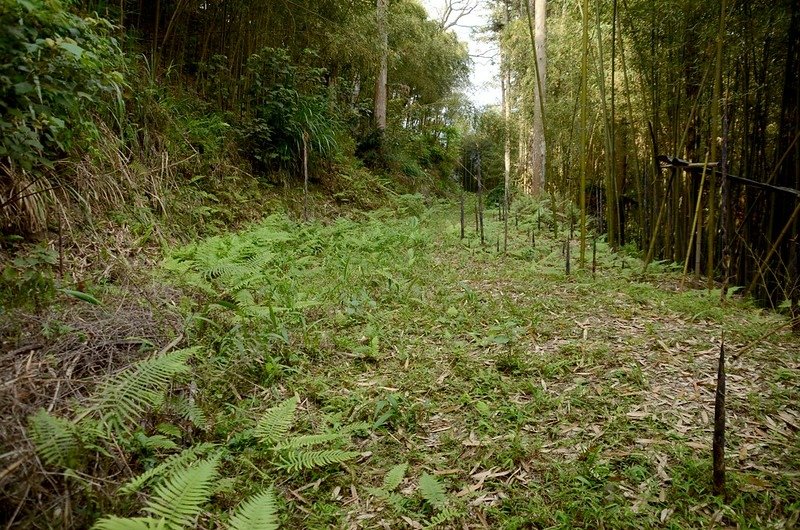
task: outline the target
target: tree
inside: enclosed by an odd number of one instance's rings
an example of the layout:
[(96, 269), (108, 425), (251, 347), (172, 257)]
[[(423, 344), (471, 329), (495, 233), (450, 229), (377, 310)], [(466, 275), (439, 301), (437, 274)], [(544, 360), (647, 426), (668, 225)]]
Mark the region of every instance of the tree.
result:
[(374, 103), (374, 119), (376, 127), (382, 132), (386, 127), (387, 121), (387, 93), (388, 71), (388, 31), (387, 22), (388, 0), (377, 0), (377, 4), (376, 9), (380, 51), (379, 65), (379, 69), (376, 81), (376, 85)]
[(546, 146), (544, 122), (547, 59), (546, 50), (546, 22), (547, 0), (528, 0), (530, 9), (530, 3), (534, 4), (533, 8), (535, 21), (534, 40), (535, 55), (534, 64), (536, 79), (534, 90), (534, 116), (530, 150), (532, 181), (532, 193), (537, 194), (543, 192), (546, 179)]

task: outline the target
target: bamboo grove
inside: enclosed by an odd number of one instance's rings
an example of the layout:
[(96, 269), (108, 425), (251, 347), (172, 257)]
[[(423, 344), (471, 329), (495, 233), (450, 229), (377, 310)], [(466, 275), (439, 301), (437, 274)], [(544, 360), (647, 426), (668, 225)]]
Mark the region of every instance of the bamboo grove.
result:
[[(493, 2), (494, 22), (486, 31), (498, 44), (506, 108), (488, 110), (476, 126), (478, 138), (497, 138), (498, 131), (508, 135), (512, 179), (516, 190), (530, 194), (545, 193), (575, 201), (585, 216), (582, 250), (588, 233), (604, 234), (613, 247), (635, 246), (646, 261), (662, 260), (683, 264), (698, 284), (739, 286), (772, 307), (788, 303), (797, 312), (800, 161), (798, 102), (800, 98), (800, 7), (791, 0), (718, 0), (711, 2), (635, 0), (569, 1), (502, 0)], [(483, 142), (484, 186), (488, 189), (502, 181), (503, 144)], [(536, 127), (542, 116), (547, 157), (540, 169), (536, 164)], [(546, 63), (534, 51), (546, 37)], [(538, 98), (538, 86), (543, 86), (543, 105)]]

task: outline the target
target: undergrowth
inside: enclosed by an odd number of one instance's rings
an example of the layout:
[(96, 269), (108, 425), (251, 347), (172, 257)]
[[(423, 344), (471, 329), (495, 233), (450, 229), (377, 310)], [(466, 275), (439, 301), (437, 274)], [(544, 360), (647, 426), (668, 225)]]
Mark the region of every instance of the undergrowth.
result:
[[(69, 513), (71, 525), (104, 528), (219, 528), (456, 527), (478, 524), (501, 528), (623, 528), (734, 525), (759, 528), (792, 526), (800, 513), (797, 478), (789, 471), (800, 459), (792, 441), (797, 415), (796, 341), (780, 329), (780, 319), (733, 298), (720, 305), (718, 293), (678, 290), (679, 275), (655, 264), (644, 277), (636, 258), (613, 253), (600, 240), (595, 268), (565, 270), (564, 230), (543, 205), (527, 205), (511, 223), (509, 250), (481, 244), (472, 230), (460, 241), (457, 212), (444, 205), (426, 206), (421, 196), (403, 196), (395, 206), (332, 221), (301, 223), (286, 214), (273, 214), (239, 232), (216, 236), (169, 251), (160, 274), (184, 293), (176, 302), (185, 318), (185, 340), (192, 348), (156, 355), (109, 379), (87, 404), (67, 416), (40, 412), (31, 418), (29, 432), (44, 467), (58, 474), (56, 490), (82, 501), (83, 511)], [(710, 491), (709, 412), (712, 408), (715, 362), (723, 330), (729, 352), (729, 497), (715, 498)], [(47, 527), (64, 517), (64, 511), (44, 510), (37, 524)], [(503, 227), (487, 213), (489, 241), (497, 241)], [(33, 514), (24, 510), (17, 520), (34, 526)], [(536, 230), (535, 248), (528, 235)]]

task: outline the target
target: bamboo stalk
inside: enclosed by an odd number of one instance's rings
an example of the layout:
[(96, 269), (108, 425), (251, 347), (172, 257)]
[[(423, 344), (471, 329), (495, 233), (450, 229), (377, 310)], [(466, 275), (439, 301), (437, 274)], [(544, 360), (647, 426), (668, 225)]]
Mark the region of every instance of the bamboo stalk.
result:
[(586, 225), (586, 219), (587, 215), (586, 206), (587, 149), (588, 88), (588, 0), (583, 0), (582, 19), (582, 51), (581, 74), (581, 110), (580, 147), (580, 208), (581, 222), (580, 268), (585, 268), (586, 264), (586, 238), (587, 234)]
[(700, 213), (701, 202), (707, 167), (709, 159), (709, 155), (707, 151), (706, 155), (701, 178), (701, 181), (698, 193), (692, 227), (689, 242), (687, 246), (687, 249), (680, 287), (682, 291), (684, 287), (685, 281), (688, 270), (688, 266), (691, 254), (691, 248), (694, 241), (695, 231), (697, 226), (699, 211)]
[(751, 292), (755, 285), (762, 276), (765, 266), (769, 261), (788, 232), (800, 212), (800, 203), (799, 201), (792, 214), (780, 233), (771, 246), (767, 254), (758, 267), (756, 274), (748, 285), (743, 294), (746, 296)]
[[(722, 0), (720, 17), (717, 35), (715, 75), (712, 106), (711, 160), (716, 161), (717, 148), (716, 143), (719, 132), (719, 109), (722, 85), (722, 50), (725, 27), (725, 20), (727, 4), (727, 0)], [(711, 289), (714, 284), (714, 267), (716, 234), (716, 172), (712, 172), (709, 190), (709, 201), (707, 254), (707, 288)]]

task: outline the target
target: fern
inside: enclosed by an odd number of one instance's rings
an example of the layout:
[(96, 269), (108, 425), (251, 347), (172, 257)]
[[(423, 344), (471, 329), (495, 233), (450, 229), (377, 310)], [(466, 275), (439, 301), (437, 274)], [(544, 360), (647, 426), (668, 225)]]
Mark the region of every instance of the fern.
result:
[(304, 447), (309, 447), (323, 443), (343, 440), (345, 438), (342, 434), (334, 432), (335, 433), (328, 433), (309, 435), (296, 436), (288, 439), (275, 445), (274, 449), (278, 451), (288, 449), (298, 449)]
[(257, 494), (242, 502), (239, 506), (228, 524), (228, 530), (277, 530), (278, 526), (277, 511), (277, 503), (273, 491), (270, 489)]
[(168, 528), (180, 528), (193, 525), (202, 505), (207, 502), (213, 490), (213, 481), (216, 476), (217, 458), (203, 460), (191, 467), (184, 469), (169, 477), (155, 489), (153, 496), (143, 509), (154, 516), (166, 520)]
[(66, 468), (74, 468), (81, 453), (82, 445), (77, 433), (76, 425), (71, 421), (49, 415), (43, 408), (29, 419), (29, 434), (36, 448), (38, 454), (47, 466)]
[(176, 470), (185, 468), (200, 456), (209, 452), (217, 446), (211, 443), (201, 443), (169, 457), (162, 463), (148, 470), (136, 477), (120, 488), (119, 492), (127, 494), (132, 493), (139, 490), (147, 484), (170, 473), (174, 473)]
[(178, 447), (176, 443), (163, 435), (159, 434), (148, 436), (141, 432), (137, 432), (135, 437), (142, 447), (143, 448), (149, 451), (162, 450), (172, 450)]
[(402, 482), (408, 467), (408, 462), (399, 464), (390, 469), (385, 476), (383, 482), (383, 489), (388, 492), (395, 490)]
[(141, 361), (112, 377), (102, 385), (90, 412), (96, 412), (108, 426), (128, 430), (126, 426), (133, 423), (150, 408), (155, 407), (163, 402), (163, 395), (174, 377), (190, 370), (187, 361), (197, 352), (197, 348), (189, 348), (154, 357)]
[(359, 456), (358, 452), (335, 450), (323, 450), (319, 451), (292, 451), (285, 454), (281, 455), (278, 467), (284, 469), (289, 472), (295, 472), (344, 462)]
[(419, 490), (421, 495), (426, 502), (433, 507), (440, 510), (444, 509), (447, 501), (447, 497), (445, 489), (439, 481), (434, 476), (424, 473), (420, 479), (419, 484)]
[(367, 487), (366, 491), (377, 498), (385, 501), (393, 507), (395, 511), (401, 513), (406, 511), (406, 507), (407, 499), (403, 496), (397, 493), (387, 491), (381, 488), (377, 488)]
[(445, 507), (442, 511), (433, 517), (426, 523), (425, 528), (428, 529), (432, 529), (440, 525), (451, 521), (456, 518), (461, 516), (461, 513)]
[(199, 429), (206, 429), (208, 426), (208, 422), (206, 414), (198, 405), (187, 398), (181, 396), (171, 402), (172, 409), (181, 417), (187, 420)]
[(277, 443), (287, 435), (294, 421), (294, 415), (299, 401), (297, 396), (293, 396), (278, 405), (267, 410), (265, 414), (257, 424), (255, 431), (256, 436), (263, 442), (268, 443)]
[(100, 520), (92, 526), (92, 530), (167, 530), (168, 528), (166, 521), (162, 519), (146, 518), (121, 518), (113, 516), (108, 516)]
[(336, 431), (342, 435), (358, 432), (364, 433), (369, 431), (372, 424), (367, 422), (357, 422), (343, 426)]

